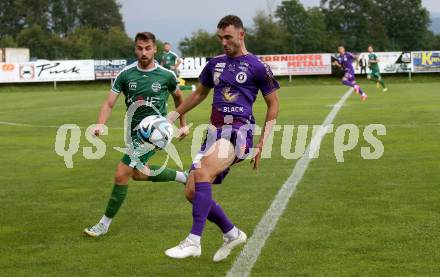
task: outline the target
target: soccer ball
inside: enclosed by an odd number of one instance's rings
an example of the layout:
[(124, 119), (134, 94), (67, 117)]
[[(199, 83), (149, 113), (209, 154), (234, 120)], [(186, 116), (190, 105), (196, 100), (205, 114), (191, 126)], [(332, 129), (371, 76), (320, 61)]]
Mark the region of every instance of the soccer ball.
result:
[(166, 118), (159, 115), (153, 115), (145, 118), (140, 122), (138, 127), (137, 134), (139, 139), (144, 143), (148, 143), (153, 145), (161, 149), (165, 148), (171, 141), (173, 136), (173, 129), (172, 125), (168, 122)]

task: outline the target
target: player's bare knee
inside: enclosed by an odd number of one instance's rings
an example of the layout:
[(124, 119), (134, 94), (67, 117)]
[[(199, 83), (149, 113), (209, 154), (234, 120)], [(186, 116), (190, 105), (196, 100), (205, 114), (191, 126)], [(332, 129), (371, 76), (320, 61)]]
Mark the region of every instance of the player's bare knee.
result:
[(194, 175), (196, 182), (206, 181), (210, 181), (213, 177), (209, 170), (207, 168), (203, 167), (199, 168), (194, 170)]
[(144, 174), (143, 174), (137, 170), (135, 170), (132, 175), (132, 179), (136, 181), (144, 181), (148, 180), (148, 176)]
[(118, 184), (127, 184), (132, 174), (130, 173), (132, 172), (128, 172), (120, 171), (118, 170), (115, 174), (115, 183)]
[(120, 185), (126, 184), (128, 183), (129, 177), (124, 175), (115, 175), (115, 184), (122, 184)]
[(142, 175), (141, 177), (139, 173), (134, 173), (132, 177), (133, 180), (136, 181), (142, 181), (147, 179), (142, 177)]

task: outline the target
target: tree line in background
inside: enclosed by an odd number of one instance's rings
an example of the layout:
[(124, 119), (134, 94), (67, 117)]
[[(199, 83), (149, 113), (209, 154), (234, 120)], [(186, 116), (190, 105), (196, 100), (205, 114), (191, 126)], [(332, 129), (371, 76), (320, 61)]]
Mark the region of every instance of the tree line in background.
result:
[(0, 47), (21, 47), (30, 48), (31, 56), (43, 59), (78, 59), (132, 57), (133, 53), (132, 41), (125, 32), (121, 13), (119, 12), (120, 6), (115, 0), (34, 0), (30, 1), (20, 0), (0, 0)]
[[(429, 29), (430, 19), (429, 13), (422, 5), (422, 0), (321, 0), (320, 6), (306, 9), (299, 0), (287, 0), (277, 6), (273, 15), (260, 11), (254, 18), (254, 25), (247, 29), (246, 45), (251, 52), (259, 54), (335, 52), (338, 45), (345, 45), (348, 50), (355, 52), (365, 51), (368, 45), (372, 43), (377, 51), (433, 50), (440, 49), (440, 35), (435, 36)], [(184, 56), (214, 56), (222, 51), (215, 34), (203, 30), (199, 30), (190, 37), (185, 38), (179, 43), (179, 48)]]
[[(258, 54), (301, 53), (334, 52), (339, 44), (343, 44), (351, 51), (356, 52), (365, 51), (368, 44), (373, 44), (377, 51), (388, 51), (440, 49), (440, 35), (435, 36), (428, 28), (430, 23), (429, 13), (422, 5), (421, 0), (322, 0), (319, 7), (305, 8), (299, 0), (284, 1), (271, 12), (257, 12), (253, 26), (247, 29), (246, 43), (249, 50)], [(25, 47), (31, 49), (31, 56), (43, 59), (95, 59), (128, 58), (133, 56), (133, 40), (126, 34), (119, 5), (116, 0), (0, 0), (0, 47)], [(223, 52), (215, 34), (200, 29), (190, 36), (185, 38), (178, 44), (183, 56), (213, 56)], [(158, 41), (159, 50), (163, 44)]]

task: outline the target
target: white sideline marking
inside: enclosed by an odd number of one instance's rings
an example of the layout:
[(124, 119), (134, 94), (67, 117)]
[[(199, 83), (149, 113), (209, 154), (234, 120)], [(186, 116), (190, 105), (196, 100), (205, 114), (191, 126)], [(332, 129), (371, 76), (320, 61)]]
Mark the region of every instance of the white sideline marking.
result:
[[(17, 123), (4, 121), (0, 121), (0, 125), (14, 126), (21, 127), (27, 127), (46, 128), (55, 128), (57, 129), (61, 127), (63, 125), (57, 125), (59, 126), (53, 125), (37, 125), (21, 123)], [(110, 129), (125, 129), (121, 127), (113, 127), (111, 128), (107, 128)], [(88, 127), (78, 126), (81, 128), (85, 129)]]
[[(304, 174), (307, 169), (311, 159), (319, 148), (325, 134), (325, 128), (320, 128), (311, 141), (304, 154), (296, 164), (290, 176), (279, 190), (271, 205), (257, 225), (252, 235), (248, 240), (240, 254), (237, 258), (226, 276), (230, 277), (243, 276), (248, 276), (252, 268), (259, 256), (261, 251), (264, 246), (267, 239), (275, 228), (278, 220), (282, 214), (288, 203), (290, 198), (295, 191), (298, 184), (301, 180)], [(339, 111), (354, 89), (349, 89), (334, 106), (322, 124), (324, 126), (331, 124)]]
[(44, 125), (36, 125), (30, 124), (18, 123), (10, 122), (0, 121), (0, 125), (16, 126), (19, 127), (30, 127), (47, 128), (58, 128), (61, 126)]

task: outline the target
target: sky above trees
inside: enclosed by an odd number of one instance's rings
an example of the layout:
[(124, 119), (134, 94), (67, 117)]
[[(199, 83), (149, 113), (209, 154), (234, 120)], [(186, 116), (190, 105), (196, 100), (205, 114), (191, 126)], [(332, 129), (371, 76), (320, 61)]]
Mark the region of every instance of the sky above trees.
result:
[[(198, 0), (175, 1), (173, 0), (149, 1), (147, 6), (143, 0), (117, 0), (122, 6), (121, 10), (125, 24), (125, 29), (130, 37), (134, 37), (136, 32), (144, 30), (149, 30), (154, 32), (164, 41), (170, 41), (176, 50), (179, 41), (201, 28), (210, 32), (214, 31), (218, 20), (224, 15), (230, 13), (234, 13), (242, 17), (246, 26), (253, 26), (253, 19), (259, 10), (268, 11), (268, 3), (272, 3), (273, 13), (282, 0), (242, 0), (238, 1), (234, 0), (210, 1)], [(440, 0), (423, 0), (423, 5), (433, 14), (440, 17)], [(321, 0), (300, 0), (305, 7), (318, 6)], [(147, 16), (151, 10), (152, 16)]]

